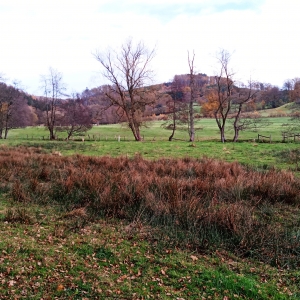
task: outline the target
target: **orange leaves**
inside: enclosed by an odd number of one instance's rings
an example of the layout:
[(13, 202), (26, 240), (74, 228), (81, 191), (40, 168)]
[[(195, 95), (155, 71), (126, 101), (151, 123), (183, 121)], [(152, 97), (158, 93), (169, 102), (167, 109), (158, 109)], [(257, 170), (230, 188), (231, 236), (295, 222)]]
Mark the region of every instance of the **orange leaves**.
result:
[(207, 102), (203, 103), (201, 106), (201, 113), (206, 117), (213, 117), (215, 112), (217, 109), (219, 104), (218, 101), (218, 94), (216, 90), (211, 89), (211, 90), (208, 91), (205, 97), (207, 100)]
[(59, 284), (57, 287), (57, 291), (62, 291), (66, 288), (61, 284)]

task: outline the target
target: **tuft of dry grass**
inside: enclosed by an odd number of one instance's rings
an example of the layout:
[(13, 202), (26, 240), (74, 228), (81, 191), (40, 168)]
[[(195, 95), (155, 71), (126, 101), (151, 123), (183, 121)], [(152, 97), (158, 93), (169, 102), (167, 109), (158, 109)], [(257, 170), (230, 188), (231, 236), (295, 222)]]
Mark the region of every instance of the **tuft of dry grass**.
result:
[(132, 159), (125, 157), (114, 158), (108, 157), (87, 157), (78, 155), (67, 157), (42, 153), (38, 150), (23, 148), (0, 148), (0, 175), (4, 186), (14, 201), (23, 202), (34, 202), (42, 204), (57, 203), (67, 210), (66, 217), (88, 218), (110, 217), (145, 222), (154, 226), (167, 226), (168, 231), (164, 233), (177, 238), (177, 244), (186, 244), (197, 249), (209, 249), (213, 247), (224, 247), (243, 255), (251, 255), (267, 261), (273, 261), (277, 264), (299, 265), (300, 236), (294, 237), (300, 225), (300, 219), (282, 220), (276, 215), (277, 208), (292, 207), (300, 209), (300, 181), (290, 172), (272, 169), (268, 171), (258, 172), (242, 166), (236, 162), (229, 163), (206, 158), (196, 160), (191, 158), (177, 159), (162, 159), (155, 161), (148, 161), (137, 155)]

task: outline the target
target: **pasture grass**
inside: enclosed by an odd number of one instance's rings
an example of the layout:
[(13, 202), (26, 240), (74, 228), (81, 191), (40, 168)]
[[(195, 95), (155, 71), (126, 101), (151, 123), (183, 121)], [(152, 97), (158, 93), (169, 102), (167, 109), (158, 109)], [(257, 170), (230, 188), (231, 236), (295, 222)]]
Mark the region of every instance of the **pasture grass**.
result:
[[(164, 157), (177, 158), (189, 157), (200, 158), (204, 156), (223, 160), (231, 162), (235, 161), (258, 168), (269, 168), (274, 167), (284, 169), (290, 169), (298, 172), (297, 164), (293, 159), (289, 160), (286, 155), (289, 151), (294, 151), (299, 148), (300, 141), (283, 143), (281, 133), (283, 130), (282, 124), (289, 123), (289, 118), (285, 117), (281, 118), (271, 118), (272, 125), (258, 130), (258, 132), (241, 132), (240, 138), (240, 142), (234, 143), (229, 142), (222, 144), (219, 140), (219, 134), (214, 119), (202, 119), (196, 123), (196, 128), (202, 128), (196, 132), (196, 138), (194, 143), (187, 143), (188, 136), (186, 131), (178, 130), (173, 141), (169, 143), (168, 138), (170, 131), (162, 128), (162, 121), (148, 122), (148, 127), (142, 129), (142, 134), (144, 138), (144, 142), (135, 142), (129, 129), (123, 124), (94, 126), (84, 137), (74, 137), (75, 140), (64, 141), (65, 136), (59, 132), (59, 140), (53, 141), (48, 141), (48, 131), (43, 127), (31, 127), (10, 130), (8, 139), (0, 141), (0, 145), (35, 147), (48, 152), (56, 152), (65, 155), (79, 154), (97, 156), (110, 156), (114, 157), (123, 156), (133, 157), (136, 155), (140, 155), (148, 159), (156, 159)], [(257, 133), (272, 137), (272, 144), (266, 138), (264, 143), (257, 143)], [(227, 132), (228, 137), (232, 136), (232, 132)], [(120, 142), (118, 142), (118, 136), (120, 136)]]
[[(120, 134), (121, 140), (134, 141), (133, 136), (129, 128), (124, 124), (111, 124), (109, 125), (103, 125), (95, 126), (85, 134), (85, 139), (106, 140), (115, 140)], [(272, 135), (272, 139), (274, 142), (278, 142), (282, 141), (282, 131), (286, 131), (282, 124), (291, 124), (290, 118), (286, 117), (278, 117), (276, 118), (269, 118), (271, 125), (256, 130), (258, 131), (242, 131), (240, 134), (240, 141), (246, 141), (256, 139), (258, 134), (267, 135)], [(220, 137), (218, 128), (214, 119), (206, 118), (201, 119), (196, 119), (195, 123), (196, 133), (196, 141), (202, 141), (206, 140), (219, 141)], [(42, 126), (38, 127), (30, 127), (9, 130), (8, 140), (41, 140), (49, 138), (49, 134), (46, 128)], [(162, 128), (163, 121), (152, 121), (146, 123), (146, 127), (142, 127), (141, 133), (145, 141), (161, 141), (159, 140), (167, 141), (172, 131)], [(186, 141), (189, 139), (187, 131), (186, 129), (176, 130), (175, 139)], [(233, 137), (233, 132), (230, 128), (230, 120), (228, 120), (226, 135), (228, 141), (231, 141)], [(63, 139), (67, 136), (59, 131), (58, 137)], [(81, 136), (77, 139), (81, 140)]]
[[(272, 143), (258, 143), (252, 140), (258, 133), (246, 133), (241, 135), (241, 142), (220, 144), (214, 120), (204, 119), (196, 126), (204, 128), (198, 131), (195, 143), (187, 143), (187, 132), (180, 131), (173, 142), (166, 141), (170, 132), (161, 128), (161, 122), (154, 122), (143, 131), (144, 142), (134, 142), (128, 129), (119, 125), (95, 126), (82, 141), (80, 137), (74, 141), (50, 141), (46, 139), (47, 131), (42, 127), (10, 130), (8, 140), (0, 140), (0, 177), (0, 291), (1, 299), (230, 299), (299, 299), (299, 243), (300, 239), (299, 200), (299, 181), (294, 175), (299, 175), (299, 143), (281, 143), (281, 125), (288, 118), (272, 118), (272, 127), (261, 130), (261, 134), (272, 134)], [(227, 164), (223, 161), (241, 163), (244, 167), (235, 163)], [(119, 134), (122, 141), (115, 140)], [(278, 171), (273, 168), (292, 171)], [(202, 166), (197, 163), (207, 163)]]
[(300, 299), (298, 285), (300, 278), (300, 271), (281, 270), (252, 260), (240, 258), (226, 251), (215, 251), (205, 254), (169, 247), (159, 241), (152, 243), (145, 234), (149, 229), (144, 225), (132, 230), (127, 229), (132, 225), (116, 219), (99, 220), (75, 226), (83, 216), (66, 214), (57, 206), (21, 205), (31, 223), (25, 223), (20, 219), (8, 219), (8, 211), (20, 209), (20, 204), (4, 201), (2, 194), (0, 202), (0, 253), (0, 289), (1, 299), (146, 299)]

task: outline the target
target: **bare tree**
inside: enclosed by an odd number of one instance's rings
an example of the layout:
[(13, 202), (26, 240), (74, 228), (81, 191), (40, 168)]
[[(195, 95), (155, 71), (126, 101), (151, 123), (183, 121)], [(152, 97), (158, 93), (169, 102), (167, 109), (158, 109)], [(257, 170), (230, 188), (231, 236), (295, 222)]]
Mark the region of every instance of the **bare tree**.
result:
[(61, 97), (66, 96), (65, 92), (66, 88), (65, 84), (63, 82), (63, 78), (61, 73), (54, 69), (50, 67), (48, 75), (42, 75), (40, 80), (42, 84), (41, 88), (43, 89), (44, 95), (43, 101), (45, 101), (46, 109), (46, 120), (45, 124), (49, 131), (50, 136), (50, 140), (55, 140), (55, 127), (57, 124), (58, 109), (61, 102)]
[(136, 141), (141, 141), (142, 139), (140, 129), (143, 123), (143, 115), (146, 106), (154, 104), (156, 97), (155, 89), (145, 86), (153, 79), (153, 72), (149, 67), (149, 65), (154, 56), (154, 49), (149, 51), (141, 41), (135, 46), (130, 38), (127, 42), (122, 45), (120, 51), (108, 50), (107, 53), (95, 53), (94, 56), (104, 69), (102, 73), (104, 76), (110, 83), (109, 89), (105, 93), (106, 97), (110, 100), (110, 106), (115, 106), (120, 119), (125, 117)]
[[(234, 101), (236, 106), (236, 110), (234, 114), (234, 123), (233, 121), (234, 135), (233, 142), (237, 142), (239, 135), (239, 131), (247, 129), (245, 128), (250, 128), (258, 124), (257, 122), (252, 122), (254, 121), (250, 119), (241, 121), (242, 117), (242, 110), (244, 106), (250, 102), (255, 100), (255, 97), (258, 92), (258, 89), (256, 89), (256, 83), (250, 80), (247, 86), (242, 85), (241, 87), (236, 87), (235, 92), (235, 97)], [(253, 120), (257, 121), (257, 118)]]
[(13, 128), (26, 126), (30, 124), (30, 120), (32, 116), (30, 110), (26, 101), (24, 92), (18, 88), (17, 84), (16, 86), (7, 85), (4, 83), (0, 83), (0, 138), (6, 139), (8, 134), (9, 129)]
[(188, 141), (193, 142), (195, 138), (194, 114), (194, 104), (196, 100), (196, 86), (195, 82), (194, 63), (195, 54), (194, 51), (192, 57), (190, 57), (189, 51), (188, 53), (189, 75), (190, 84), (190, 91), (189, 110), (189, 118), (188, 127), (190, 140)]
[(67, 139), (69, 139), (72, 135), (80, 133), (84, 133), (92, 128), (92, 115), (86, 103), (85, 104), (85, 99), (80, 98), (79, 94), (74, 94), (72, 99), (68, 99), (64, 101), (61, 105), (62, 113), (63, 115), (60, 124), (61, 125), (58, 129), (59, 131), (63, 131), (67, 132)]
[[(261, 116), (258, 112), (254, 112), (250, 113), (242, 113), (241, 116), (238, 121), (233, 127), (235, 134), (233, 140), (234, 143), (238, 140), (239, 132), (242, 131), (250, 131), (257, 132), (259, 128), (264, 128), (271, 125), (272, 123), (269, 118), (265, 118)], [(235, 115), (233, 118), (233, 124), (235, 121)]]
[(231, 56), (226, 50), (221, 50), (217, 58), (219, 63), (220, 70), (218, 75), (215, 76), (216, 86), (216, 96), (215, 100), (217, 104), (214, 111), (214, 116), (218, 127), (220, 131), (221, 140), (223, 143), (226, 141), (225, 132), (225, 127), (228, 116), (231, 108), (233, 97), (232, 98), (234, 84), (233, 77), (233, 73), (229, 69), (229, 63)]
[[(0, 138), (6, 138), (9, 127), (8, 123), (12, 115), (12, 106), (15, 98), (19, 96), (19, 95), (18, 91), (11, 86), (8, 86), (4, 83), (0, 83)], [(4, 137), (3, 135), (4, 132)]]
[(187, 110), (185, 100), (184, 102), (185, 96), (185, 88), (186, 88), (184, 80), (181, 79), (180, 76), (175, 75), (171, 84), (171, 88), (167, 95), (169, 95), (168, 99), (166, 103), (168, 120), (162, 124), (162, 127), (168, 129), (172, 131), (170, 136), (169, 137), (169, 141), (172, 141), (175, 135), (178, 125), (182, 123), (182, 116), (183, 112)]

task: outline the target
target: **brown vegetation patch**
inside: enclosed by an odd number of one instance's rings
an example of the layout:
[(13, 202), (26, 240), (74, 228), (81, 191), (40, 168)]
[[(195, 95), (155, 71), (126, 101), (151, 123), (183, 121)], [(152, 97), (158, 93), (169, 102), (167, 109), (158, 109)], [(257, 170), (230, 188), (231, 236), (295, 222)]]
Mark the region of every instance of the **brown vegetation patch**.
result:
[(125, 157), (114, 158), (106, 157), (88, 157), (76, 155), (71, 157), (63, 157), (37, 153), (32, 148), (8, 149), (0, 148), (0, 174), (4, 185), (8, 188), (13, 199), (20, 202), (58, 203), (68, 211), (66, 217), (113, 217), (126, 219), (131, 222), (137, 220), (155, 226), (164, 226), (168, 228), (168, 234), (178, 240), (178, 232), (187, 232), (182, 235), (183, 243), (199, 249), (207, 249), (221, 246), (246, 255), (254, 255), (263, 259), (273, 260), (277, 264), (283, 264), (288, 260), (292, 260), (299, 264), (300, 241), (299, 232), (300, 219), (282, 220), (276, 215), (277, 207), (293, 207), (298, 211), (300, 202), (300, 182), (291, 172), (273, 170), (258, 172), (244, 167), (236, 162), (230, 163), (208, 159), (162, 159), (155, 161), (148, 161), (138, 156), (132, 159)]

